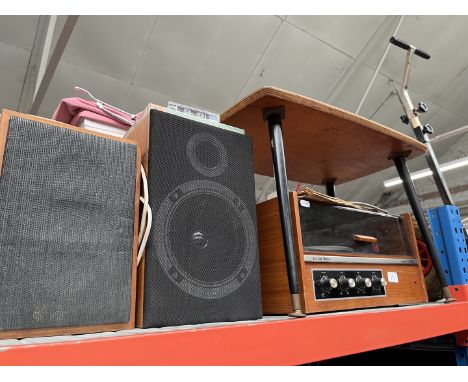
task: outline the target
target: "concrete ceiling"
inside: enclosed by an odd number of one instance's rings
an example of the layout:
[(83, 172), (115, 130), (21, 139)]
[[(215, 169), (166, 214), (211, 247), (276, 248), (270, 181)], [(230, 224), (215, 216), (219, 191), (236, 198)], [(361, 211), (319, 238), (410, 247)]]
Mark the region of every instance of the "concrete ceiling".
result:
[[(164, 104), (171, 100), (208, 109), (220, 113), (237, 100), (260, 86), (274, 85), (337, 105), (351, 111), (355, 110), (398, 22), (397, 16), (80, 16), (40, 108), (39, 115), (50, 117), (61, 99), (75, 95), (73, 87), (78, 84), (106, 101), (131, 112), (139, 112), (150, 102)], [(397, 36), (431, 53), (431, 60), (416, 59), (410, 85), (414, 101), (425, 100), (431, 109), (423, 119), (433, 125), (437, 135), (468, 124), (468, 46), (465, 39), (468, 34), (468, 16), (405, 16)], [(17, 109), (38, 22), (38, 16), (0, 16), (0, 108)], [(412, 134), (399, 120), (402, 110), (397, 98), (392, 92), (402, 76), (404, 53), (399, 49), (392, 47), (359, 114), (405, 133)], [(399, 188), (384, 190), (382, 181), (396, 176), (396, 170), (390, 169), (378, 174), (338, 187), (340, 197), (377, 203), (386, 190), (398, 196)], [(468, 154), (467, 144), (458, 137), (435, 144), (435, 150), (443, 163)], [(257, 176), (257, 195), (263, 198), (274, 190), (274, 184), (263, 177)], [(464, 168), (449, 174), (449, 185), (454, 187), (459, 183), (468, 183), (468, 171)], [(412, 171), (426, 167), (423, 158), (408, 163)], [(418, 187), (435, 189), (430, 180), (418, 181)], [(468, 204), (468, 193), (461, 192), (461, 204)], [(64, 25), (65, 16), (59, 16), (56, 31)], [(464, 142), (458, 150), (453, 150), (453, 143)]]

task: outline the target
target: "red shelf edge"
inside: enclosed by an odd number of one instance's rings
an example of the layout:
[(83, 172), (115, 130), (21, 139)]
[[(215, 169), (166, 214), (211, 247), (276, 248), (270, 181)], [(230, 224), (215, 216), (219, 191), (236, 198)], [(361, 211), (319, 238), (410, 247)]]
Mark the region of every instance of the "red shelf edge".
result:
[(293, 319), (194, 329), (78, 341), (31, 345), (19, 345), (0, 349), (0, 365), (296, 365), (387, 347), (468, 329), (468, 302), (456, 302), (448, 304), (418, 306), (393, 309), (357, 311), (334, 315), (315, 315), (300, 319)]

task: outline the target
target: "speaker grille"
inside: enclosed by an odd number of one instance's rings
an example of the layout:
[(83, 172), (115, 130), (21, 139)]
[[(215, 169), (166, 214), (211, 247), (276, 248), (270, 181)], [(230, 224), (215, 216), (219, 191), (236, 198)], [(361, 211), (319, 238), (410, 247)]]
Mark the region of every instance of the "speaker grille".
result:
[(0, 186), (0, 330), (81, 326), (129, 322), (130, 317), (134, 227), (135, 183), (137, 153), (134, 145), (20, 118), (10, 118)]
[(249, 137), (152, 109), (150, 119), (149, 188), (151, 206), (155, 215), (153, 227), (148, 246), (145, 263), (144, 327), (255, 319), (261, 317), (261, 302), (256, 224), (255, 192), (251, 142)]

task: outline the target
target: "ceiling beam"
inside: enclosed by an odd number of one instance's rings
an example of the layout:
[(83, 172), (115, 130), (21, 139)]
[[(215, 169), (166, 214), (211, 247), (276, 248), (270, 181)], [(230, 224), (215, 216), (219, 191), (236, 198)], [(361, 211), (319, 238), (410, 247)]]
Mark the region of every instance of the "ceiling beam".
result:
[[(360, 111), (376, 78), (387, 55), (391, 46), (391, 42), (388, 42), (385, 50), (378, 64), (377, 68), (376, 68), (370, 81), (355, 111), (355, 114), (359, 114)], [(398, 35), (397, 34), (397, 33), (403, 21), (405, 16), (403, 15), (399, 17), (398, 22), (392, 34), (392, 36)]]
[(29, 113), (33, 114), (37, 114), (51, 81), (60, 60), (79, 17), (80, 16), (67, 16), (66, 22), (61, 31), (55, 47), (45, 70), (36, 94), (32, 103)]
[(362, 65), (369, 56), (371, 51), (377, 48), (382, 42), (383, 38), (389, 34), (389, 28), (395, 20), (397, 20), (399, 16), (386, 16), (385, 18), (370, 38), (354, 61), (350, 67), (348, 68), (343, 76), (335, 87), (327, 97), (325, 102), (333, 104), (346, 86), (348, 82), (353, 76), (358, 68)]
[(36, 32), (33, 45), (29, 59), (28, 65), (22, 88), (19, 105), (18, 106), (18, 111), (23, 112), (29, 112), (33, 102), (36, 91), (38, 87), (38, 81), (41, 77), (40, 73), (44, 71), (48, 59), (55, 23), (56, 16), (39, 16)]
[(49, 17), (50, 19), (46, 36), (45, 41), (44, 47), (41, 58), (40, 64), (38, 69), (37, 78), (34, 91), (34, 98), (36, 95), (39, 87), (45, 72), (48, 62), (52, 45), (52, 42), (55, 30), (56, 23), (58, 16), (54, 15)]

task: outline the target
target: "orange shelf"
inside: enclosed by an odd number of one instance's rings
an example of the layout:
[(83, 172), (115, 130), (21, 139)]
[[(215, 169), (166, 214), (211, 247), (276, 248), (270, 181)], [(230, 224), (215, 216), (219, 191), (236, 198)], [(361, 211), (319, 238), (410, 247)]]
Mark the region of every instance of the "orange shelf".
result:
[(468, 300), (446, 304), (437, 303), (412, 306), (313, 315), (300, 319), (281, 317), (267, 317), (260, 321), (241, 323), (201, 325), (188, 327), (139, 330), (132, 334), (120, 333), (69, 337), (68, 341), (34, 344), (0, 345), (0, 365), (297, 365), (396, 345), (461, 331), (468, 329)]

